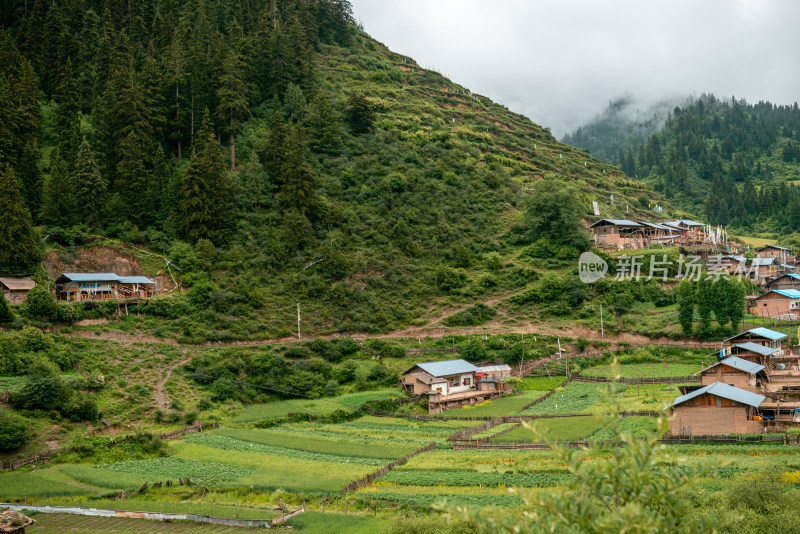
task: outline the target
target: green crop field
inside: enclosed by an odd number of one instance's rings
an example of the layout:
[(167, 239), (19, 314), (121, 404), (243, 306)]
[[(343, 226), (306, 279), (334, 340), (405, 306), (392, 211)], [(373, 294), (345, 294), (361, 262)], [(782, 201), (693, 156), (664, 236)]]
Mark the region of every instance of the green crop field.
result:
[(332, 398), (310, 399), (300, 399), (270, 402), (266, 404), (260, 404), (248, 405), (241, 414), (234, 418), (233, 422), (242, 423), (252, 422), (260, 420), (283, 417), (290, 413), (310, 413), (316, 415), (322, 415), (331, 413), (337, 410), (353, 410), (368, 401), (401, 396), (400, 392), (395, 389), (384, 390), (355, 393)]
[[(601, 428), (601, 421), (597, 418), (590, 416), (584, 417), (573, 417), (535, 420), (531, 423), (538, 431), (560, 441), (572, 441), (587, 438)], [(493, 438), (492, 442), (519, 442), (540, 441), (531, 430), (524, 426), (520, 426), (512, 431)]]
[(112, 472), (110, 475), (117, 473), (147, 475), (153, 482), (166, 479), (175, 479), (188, 477), (194, 481), (207, 485), (215, 485), (248, 475), (253, 472), (253, 469), (241, 466), (205, 461), (199, 461), (178, 457), (166, 457), (147, 460), (124, 462), (97, 466), (96, 469)]
[(460, 409), (448, 410), (436, 415), (440, 417), (499, 417), (505, 415), (510, 415), (519, 414), (527, 405), (548, 393), (548, 391), (530, 390), (523, 390), (521, 393), (502, 397), (496, 400), (492, 400), (481, 403), (474, 406), (466, 406)]
[[(645, 363), (639, 364), (618, 365), (618, 371), (620, 376), (626, 378), (655, 378), (682, 376), (689, 376), (699, 371), (702, 366), (697, 364), (675, 363)], [(582, 374), (589, 376), (611, 376), (611, 365), (604, 365), (602, 366), (591, 367), (582, 371)]]
[(33, 471), (24, 469), (20, 470), (0, 473), (0, 497), (5, 499), (14, 498), (59, 496), (85, 495), (95, 493), (98, 489), (75, 480), (59, 470), (51, 468), (40, 468)]

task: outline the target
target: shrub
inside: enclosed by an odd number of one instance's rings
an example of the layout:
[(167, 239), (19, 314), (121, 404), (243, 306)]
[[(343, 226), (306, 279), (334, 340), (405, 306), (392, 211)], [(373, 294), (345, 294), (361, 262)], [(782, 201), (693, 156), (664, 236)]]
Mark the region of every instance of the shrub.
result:
[(9, 451), (17, 449), (27, 441), (28, 437), (28, 421), (23, 417), (7, 411), (0, 411), (0, 451)]
[(39, 408), (47, 410), (56, 408), (61, 402), (66, 390), (62, 380), (56, 368), (51, 362), (40, 360), (32, 364), (24, 385), (19, 391), (12, 395), (12, 402), (16, 408), (31, 409)]
[(84, 307), (82, 303), (63, 303), (57, 305), (57, 319), (59, 323), (70, 325), (82, 319), (84, 315)]
[(452, 292), (466, 285), (467, 281), (467, 276), (462, 270), (440, 265), (435, 272), (435, 282), (438, 288), (444, 291)]
[(26, 313), (31, 319), (51, 322), (56, 320), (58, 316), (58, 305), (54, 296), (42, 285), (37, 285), (28, 292), (25, 303), (25, 307)]
[(496, 311), (482, 303), (479, 303), (469, 309), (458, 312), (444, 319), (443, 323), (448, 326), (469, 326), (478, 325), (492, 318), (496, 315)]

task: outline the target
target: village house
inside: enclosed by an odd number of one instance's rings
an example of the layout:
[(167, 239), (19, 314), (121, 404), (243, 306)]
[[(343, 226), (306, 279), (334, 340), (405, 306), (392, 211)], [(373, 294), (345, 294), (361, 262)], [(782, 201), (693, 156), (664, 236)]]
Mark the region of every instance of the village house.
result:
[[(724, 359), (716, 362), (696, 373), (692, 376), (701, 376), (701, 386), (711, 385), (715, 382), (721, 382), (728, 385), (755, 392), (757, 385), (757, 378), (759, 374), (764, 375), (765, 366), (746, 359), (743, 359), (736, 356), (729, 356)], [(757, 345), (755, 346), (770, 350), (775, 350)]]
[(69, 301), (114, 299), (121, 298), (144, 298), (152, 296), (157, 290), (156, 282), (144, 276), (134, 276), (122, 277), (114, 273), (62, 273), (56, 280), (56, 298)]
[(757, 433), (762, 431), (764, 426), (758, 413), (758, 409), (766, 398), (765, 396), (718, 381), (687, 392), (675, 399), (670, 408), (669, 435), (720, 435), (740, 433)]
[(664, 224), (639, 221), (637, 222), (642, 226), (641, 230), (644, 237), (648, 244), (656, 243), (669, 245), (674, 244), (676, 239), (680, 237), (679, 233), (673, 228), (664, 225)]
[(792, 273), (785, 273), (767, 282), (765, 286), (769, 290), (780, 290), (789, 289), (800, 290), (800, 275)]
[(774, 245), (768, 245), (755, 249), (755, 256), (759, 258), (772, 258), (776, 259), (778, 264), (784, 264), (791, 263), (794, 259), (791, 249)]
[(401, 384), (407, 393), (427, 397), (429, 413), (436, 414), (445, 410), (478, 403), (501, 395), (506, 385), (496, 377), (506, 371), (479, 368), (462, 359), (444, 361), (419, 363), (404, 373)]
[(741, 332), (722, 341), (722, 348), (729, 348), (735, 345), (750, 342), (759, 345), (775, 349), (782, 354), (782, 339), (787, 337), (786, 335), (763, 327), (758, 327)]
[(31, 278), (25, 277), (2, 277), (0, 280), (0, 289), (4, 298), (10, 303), (20, 303), (25, 301), (27, 294), (36, 284)]
[(606, 246), (615, 247), (619, 249), (628, 248), (644, 248), (644, 237), (641, 224), (630, 220), (614, 219), (602, 219), (589, 226), (589, 230), (593, 233), (595, 247)]
[(760, 296), (748, 297), (747, 301), (748, 307), (748, 313), (764, 317), (794, 320), (800, 317), (800, 290), (794, 289), (779, 289), (775, 290), (770, 290)]
[(669, 424), (669, 433), (675, 435), (713, 435), (743, 433), (758, 433), (766, 431), (781, 431), (794, 422), (800, 422), (800, 358), (783, 350), (780, 342), (786, 335), (764, 328), (755, 328), (740, 333), (724, 341), (718, 361), (700, 371), (701, 386), (681, 386), (681, 395), (671, 404), (670, 411), (673, 417)]
[(697, 221), (689, 220), (676, 220), (668, 222), (662, 224), (674, 229), (681, 237), (691, 239), (698, 240), (702, 239), (700, 234), (702, 230), (706, 225)]

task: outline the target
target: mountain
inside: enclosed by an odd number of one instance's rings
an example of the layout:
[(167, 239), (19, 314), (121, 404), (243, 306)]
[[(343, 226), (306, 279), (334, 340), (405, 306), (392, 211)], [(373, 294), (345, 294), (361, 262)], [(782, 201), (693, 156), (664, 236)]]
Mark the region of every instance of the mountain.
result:
[(589, 149), (596, 146), (598, 155), (607, 162), (618, 164), (629, 175), (637, 176), (680, 207), (703, 216), (711, 223), (726, 225), (738, 231), (783, 234), (782, 240), (793, 239), (787, 235), (800, 230), (800, 191), (796, 187), (800, 174), (800, 111), (797, 105), (778, 105), (768, 102), (750, 104), (743, 100), (721, 100), (712, 95), (704, 96), (668, 111), (662, 128), (655, 128), (646, 139), (641, 133), (656, 123), (627, 122), (615, 119), (626, 108), (625, 100), (613, 105), (601, 117), (567, 137), (564, 141)]
[(563, 137), (562, 142), (587, 150), (595, 157), (624, 169), (629, 175), (634, 176), (635, 172), (630, 172), (629, 158), (633, 157), (633, 150), (646, 141), (649, 136), (663, 128), (668, 115), (676, 105), (684, 105), (689, 99), (671, 99), (649, 104), (627, 96), (612, 100), (605, 109), (590, 121), (573, 132)]
[(0, 18), (6, 30), (0, 35), (4, 87), (18, 97), (0, 101), (0, 124), (13, 125), (14, 131), (0, 131), (1, 158), (15, 170), (34, 221), (69, 265), (75, 248), (90, 246), (98, 234), (165, 254), (179, 270), (185, 293), (164, 316), (182, 318), (161, 326), (190, 340), (241, 338), (287, 335), (296, 329), (297, 302), (301, 303), (303, 328), (310, 333), (345, 331), (376, 332), (426, 322), (448, 304), (463, 304), (523, 289), (535, 273), (518, 257), (532, 240), (511, 235), (522, 220), (534, 183), (562, 180), (575, 184), (579, 215), (592, 216), (591, 201), (599, 201), (603, 216), (623, 215), (661, 199), (643, 183), (569, 145), (558, 142), (545, 128), (385, 47), (354, 25), (349, 3), (340, 0), (221, 2), (198, 0), (117, 4), (37, 0), (4, 3)]

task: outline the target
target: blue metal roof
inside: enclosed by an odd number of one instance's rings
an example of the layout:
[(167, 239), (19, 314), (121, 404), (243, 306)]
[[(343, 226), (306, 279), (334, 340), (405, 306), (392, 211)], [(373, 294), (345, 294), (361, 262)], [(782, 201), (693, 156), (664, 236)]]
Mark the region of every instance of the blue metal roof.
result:
[(739, 343), (734, 346), (766, 356), (768, 356), (778, 351), (779, 349), (774, 348), (761, 345), (751, 342), (747, 342), (743, 343)]
[(755, 374), (764, 369), (765, 369), (765, 366), (751, 362), (735, 356), (730, 356), (718, 363), (723, 364), (750, 374)]
[(794, 289), (779, 289), (777, 290), (771, 290), (771, 292), (777, 293), (793, 299), (797, 299), (800, 298), (800, 290)]
[(417, 366), (429, 374), (435, 377), (439, 377), (477, 372), (479, 371), (479, 368), (462, 359), (444, 361), (419, 363)]
[(131, 276), (127, 277), (120, 277), (119, 282), (123, 284), (136, 284), (155, 285), (156, 282), (144, 276)]
[(714, 383), (678, 397), (673, 401), (672, 406), (676, 406), (680, 404), (705, 393), (720, 397), (751, 406), (757, 407), (764, 401), (766, 397), (732, 386), (719, 382)]
[(787, 335), (762, 327), (758, 327), (752, 329), (741, 332), (723, 341), (727, 341), (733, 339), (748, 333), (755, 336), (762, 337), (773, 340), (778, 340), (788, 336)]
[(118, 281), (120, 277), (114, 273), (62, 273), (61, 277), (64, 277), (73, 282), (79, 282)]

